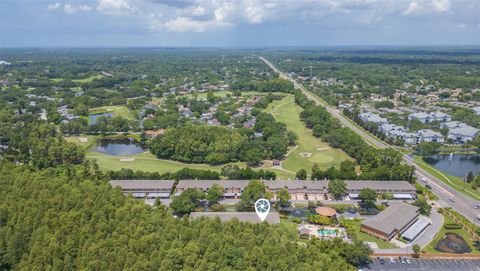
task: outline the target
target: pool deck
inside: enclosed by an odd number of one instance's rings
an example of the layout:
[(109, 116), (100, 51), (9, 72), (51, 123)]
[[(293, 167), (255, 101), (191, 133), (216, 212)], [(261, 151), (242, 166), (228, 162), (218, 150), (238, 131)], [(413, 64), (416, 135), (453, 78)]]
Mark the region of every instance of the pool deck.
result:
[[(345, 229), (341, 227), (321, 226), (322, 225), (308, 224), (300, 224), (299, 226), (298, 224), (298, 229), (308, 229), (310, 233), (310, 237), (315, 236), (313, 237), (322, 238), (331, 238), (340, 237), (345, 239), (346, 237)], [(335, 234), (331, 234), (325, 235), (319, 234), (319, 231), (323, 231), (321, 230), (330, 231), (335, 231)]]

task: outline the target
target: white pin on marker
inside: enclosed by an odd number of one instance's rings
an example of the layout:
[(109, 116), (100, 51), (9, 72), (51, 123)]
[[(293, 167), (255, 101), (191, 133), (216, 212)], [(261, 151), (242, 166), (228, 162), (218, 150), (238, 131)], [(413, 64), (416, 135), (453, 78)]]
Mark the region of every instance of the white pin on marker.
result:
[(262, 222), (265, 220), (268, 215), (270, 208), (270, 203), (268, 200), (261, 198), (262, 199), (258, 199), (255, 203), (255, 209), (258, 216)]

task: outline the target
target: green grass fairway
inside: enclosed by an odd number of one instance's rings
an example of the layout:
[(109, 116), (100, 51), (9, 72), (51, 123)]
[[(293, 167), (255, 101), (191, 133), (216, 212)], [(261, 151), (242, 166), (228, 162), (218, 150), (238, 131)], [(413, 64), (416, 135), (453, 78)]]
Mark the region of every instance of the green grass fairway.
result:
[(89, 111), (90, 114), (109, 113), (113, 113), (114, 116), (120, 116), (127, 119), (133, 119), (134, 117), (132, 112), (125, 106), (102, 106), (100, 107), (90, 108)]
[(281, 100), (277, 100), (271, 103), (265, 111), (272, 114), (277, 121), (285, 123), (288, 130), (296, 132), (299, 138), (298, 141), (298, 146), (282, 163), (282, 168), (295, 172), (305, 168), (309, 173), (314, 164), (318, 164), (321, 169), (326, 169), (333, 166), (338, 167), (341, 162), (348, 159), (352, 159), (346, 153), (341, 150), (332, 148), (326, 143), (315, 137), (309, 129), (301, 121), (299, 115), (303, 109), (295, 103), (293, 95), (289, 95)]
[[(250, 91), (241, 91), (242, 97), (247, 96), (260, 95), (264, 95), (268, 94), (264, 92)], [(226, 97), (228, 94), (233, 95), (233, 92), (224, 90), (225, 91), (215, 91), (213, 92), (214, 96), (219, 97)], [(203, 92), (205, 93), (197, 93), (197, 99), (207, 99), (208, 92)], [(186, 94), (185, 97), (192, 98), (193, 98), (194, 94)]]
[(80, 83), (89, 83), (96, 79), (100, 79), (104, 77), (103, 76), (99, 74), (97, 75), (93, 75), (89, 77), (81, 79), (76, 79), (72, 80), (73, 82)]
[[(161, 173), (174, 172), (182, 169), (186, 167), (194, 169), (199, 169), (210, 170), (220, 172), (224, 165), (218, 166), (212, 166), (205, 164), (190, 164), (167, 160), (163, 160), (157, 159), (154, 155), (149, 152), (145, 152), (140, 154), (127, 156), (114, 156), (93, 152), (87, 152), (87, 159), (92, 160), (96, 159), (101, 170), (105, 171), (112, 170), (116, 171), (122, 168), (127, 168), (135, 171), (138, 170), (149, 172), (157, 172)], [(234, 163), (242, 167), (246, 167), (245, 163)]]
[(419, 156), (413, 156), (414, 160), (416, 164), (420, 166), (429, 173), (442, 181), (456, 190), (464, 194), (477, 200), (480, 200), (480, 191), (472, 189), (471, 184), (464, 184), (463, 178), (455, 176), (448, 175), (448, 174), (438, 170), (433, 167), (427, 163), (423, 161), (423, 159)]
[[(72, 81), (74, 82), (83, 84), (84, 83), (89, 83), (96, 79), (100, 79), (104, 77), (103, 76), (99, 74), (97, 75), (93, 75), (86, 78), (80, 79), (73, 79)], [(63, 78), (51, 78), (50, 80), (53, 82), (57, 83), (62, 81), (66, 79)]]
[[(97, 160), (97, 163), (102, 171), (107, 171), (111, 170), (115, 171), (124, 168), (135, 170), (133, 171), (139, 170), (147, 172), (157, 172), (162, 173), (171, 172), (175, 172), (186, 167), (194, 169), (212, 170), (213, 171), (220, 172), (225, 165), (213, 166), (205, 164), (190, 164), (174, 161), (157, 159), (153, 154), (146, 152), (136, 155), (122, 157), (116, 156), (112, 156), (95, 152), (87, 152), (87, 159), (92, 160)], [(277, 179), (294, 179), (295, 174), (276, 169), (268, 168), (264, 168), (263, 169), (275, 172)], [(235, 163), (231, 163), (242, 167), (246, 167), (246, 163), (242, 162)], [(253, 170), (257, 171), (263, 168), (253, 168)]]

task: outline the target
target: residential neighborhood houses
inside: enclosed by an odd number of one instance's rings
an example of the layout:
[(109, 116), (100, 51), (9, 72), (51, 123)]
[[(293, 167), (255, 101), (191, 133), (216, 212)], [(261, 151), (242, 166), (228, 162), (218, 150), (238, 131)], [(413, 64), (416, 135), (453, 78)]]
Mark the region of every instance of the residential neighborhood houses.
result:
[(452, 121), (450, 115), (440, 112), (433, 112), (429, 113), (421, 112), (413, 113), (408, 115), (408, 121), (416, 120), (426, 124), (431, 123), (435, 121), (440, 122), (439, 129), (448, 129), (446, 137), (439, 132), (431, 129), (421, 129), (414, 132), (409, 132), (406, 127), (390, 123), (386, 118), (380, 116), (379, 114), (370, 112), (359, 113), (358, 118), (364, 123), (370, 122), (378, 125), (378, 132), (382, 133), (386, 137), (395, 140), (402, 140), (403, 143), (407, 145), (415, 145), (424, 142), (435, 142), (442, 143), (446, 142), (446, 139), (451, 139), (452, 144), (463, 144), (473, 140), (479, 135), (480, 130), (464, 123), (457, 121)]

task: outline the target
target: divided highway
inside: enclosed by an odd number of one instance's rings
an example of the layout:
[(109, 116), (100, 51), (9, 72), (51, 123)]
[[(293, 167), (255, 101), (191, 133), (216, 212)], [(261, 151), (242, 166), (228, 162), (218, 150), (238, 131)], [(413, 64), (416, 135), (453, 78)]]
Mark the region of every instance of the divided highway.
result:
[[(416, 173), (418, 179), (425, 178), (427, 183), (432, 187), (432, 192), (436, 194), (439, 198), (438, 203), (443, 207), (451, 207), (470, 220), (476, 223), (480, 223), (480, 220), (477, 220), (477, 216), (480, 215), (480, 211), (473, 208), (480, 204), (480, 201), (472, 198), (454, 189), (437, 178), (428, 173), (415, 163), (411, 157), (404, 155), (404, 160), (406, 164), (413, 165), (416, 169)], [(277, 69), (273, 64), (263, 57), (258, 57), (264, 62), (282, 78), (291, 81), (294, 85), (295, 88), (300, 90), (308, 97), (318, 105), (322, 106), (343, 125), (349, 128), (359, 135), (369, 144), (378, 148), (387, 148), (392, 146), (378, 139), (350, 122), (346, 117), (341, 114), (339, 110), (328, 105), (315, 94), (308, 90), (291, 77)], [(420, 182), (422, 185), (426, 185), (424, 183)]]

